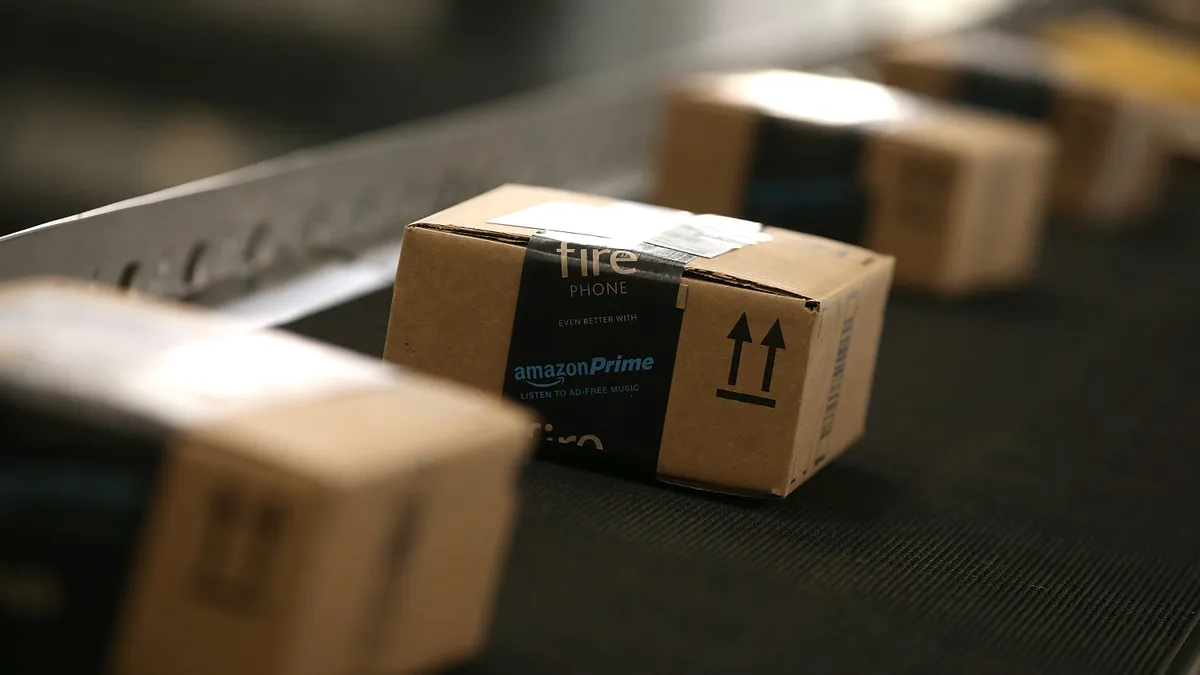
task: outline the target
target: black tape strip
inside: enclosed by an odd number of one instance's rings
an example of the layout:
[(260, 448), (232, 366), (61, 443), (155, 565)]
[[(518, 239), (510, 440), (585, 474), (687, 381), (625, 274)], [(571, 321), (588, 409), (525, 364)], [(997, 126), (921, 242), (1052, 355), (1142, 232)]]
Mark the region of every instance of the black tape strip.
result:
[(683, 267), (695, 256), (647, 244), (628, 249), (564, 242), (540, 233), (531, 237), (524, 260), (503, 393), (540, 412), (543, 422), (537, 431), (544, 456), (650, 477), (655, 474), (683, 314), (677, 304)]
[(965, 105), (1035, 121), (1047, 120), (1051, 116), (1055, 89), (1049, 80), (1030, 75), (1014, 74), (976, 68), (970, 68), (960, 74), (956, 88), (955, 100)]
[(4, 449), (0, 456), (0, 673), (37, 673), (41, 675), (98, 675), (110, 671), (110, 648), (146, 515), (162, 461), (166, 430), (146, 421), (99, 409), (81, 419), (76, 402), (69, 417), (16, 393), (0, 393), (0, 427)]
[(755, 148), (743, 193), (741, 217), (766, 224), (809, 233), (852, 244), (862, 244), (868, 215), (868, 191), (861, 174), (869, 133), (868, 129), (857, 125), (829, 126), (768, 116), (761, 119)]

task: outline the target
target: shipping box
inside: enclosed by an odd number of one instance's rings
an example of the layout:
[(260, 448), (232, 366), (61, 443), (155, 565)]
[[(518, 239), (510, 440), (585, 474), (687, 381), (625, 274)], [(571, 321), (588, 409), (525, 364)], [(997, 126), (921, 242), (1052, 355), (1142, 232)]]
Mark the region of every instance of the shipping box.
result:
[(1107, 85), (1098, 78), (1085, 77), (1062, 52), (1027, 39), (990, 31), (977, 31), (900, 47), (890, 51), (880, 60), (882, 82), (934, 98), (1048, 124), (1059, 142), (1059, 160), (1054, 172), (1053, 202), (1057, 211), (1077, 223), (1106, 227), (1135, 223), (1157, 205), (1170, 155), (1164, 107), (1136, 91)]
[(752, 223), (536, 187), (507, 185), (410, 225), (403, 239), (384, 358), (522, 402), (541, 413), (541, 453), (580, 464), (720, 492), (761, 496), (785, 496), (862, 435), (894, 260), (861, 248)]
[(1200, 4), (1194, 0), (1145, 0), (1159, 17), (1185, 30), (1190, 30), (1193, 36), (1200, 35)]
[[(1038, 28), (1037, 35), (1058, 49), (1057, 53), (1067, 64), (1074, 76), (1108, 88), (1136, 93), (1161, 105), (1167, 116), (1166, 131), (1170, 150), (1184, 159), (1200, 160), (1200, 39), (1192, 39), (1104, 12), (1048, 22)], [(1200, 23), (1200, 3), (1195, 0), (1179, 0), (1176, 6), (1181, 10), (1189, 4), (1195, 21)]]
[(653, 200), (657, 205), (734, 216), (860, 245), (896, 257), (896, 285), (907, 290), (952, 296), (1021, 286), (1032, 276), (1038, 252), (1055, 146), (1047, 133), (1034, 125), (932, 103), (867, 81), (785, 71), (701, 75), (681, 83), (669, 98)]
[(483, 395), (284, 334), (251, 331), (203, 313), (65, 282), (44, 281), (0, 288), (0, 421), (5, 445), (0, 457), (0, 673), (157, 675), (354, 675), (411, 672), (469, 657), (483, 641), (514, 515), (516, 467), (532, 442), (527, 414)]

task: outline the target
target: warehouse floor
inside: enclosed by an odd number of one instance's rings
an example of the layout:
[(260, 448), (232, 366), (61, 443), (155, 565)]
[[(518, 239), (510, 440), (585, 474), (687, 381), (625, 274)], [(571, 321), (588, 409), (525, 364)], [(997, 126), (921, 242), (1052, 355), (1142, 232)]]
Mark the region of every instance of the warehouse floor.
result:
[[(531, 465), (523, 481), (523, 510), (487, 653), (462, 673), (688, 673), (752, 671), (830, 673), (1072, 673), (1129, 675), (1184, 672), (1200, 606), (1200, 429), (1191, 416), (1200, 406), (1200, 233), (1196, 170), (1180, 172), (1161, 218), (1139, 231), (1106, 234), (1059, 227), (1049, 233), (1037, 283), (1026, 292), (957, 304), (896, 296), (889, 306), (867, 438), (785, 500), (768, 502), (723, 498), (543, 463)], [(377, 355), (382, 344), (389, 293), (378, 293), (290, 326), (291, 330)]]

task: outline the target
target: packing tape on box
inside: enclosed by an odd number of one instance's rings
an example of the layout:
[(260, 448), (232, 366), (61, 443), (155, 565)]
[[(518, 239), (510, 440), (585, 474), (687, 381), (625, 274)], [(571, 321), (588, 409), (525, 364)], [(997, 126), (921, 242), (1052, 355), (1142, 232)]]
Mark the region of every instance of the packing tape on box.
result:
[[(627, 202), (598, 205), (551, 201), (490, 220), (494, 224), (536, 229), (526, 248), (512, 330), (503, 394), (530, 405), (556, 424), (545, 424), (545, 431), (601, 452), (606, 442), (622, 464), (645, 476), (655, 476), (683, 317), (682, 274), (687, 264), (697, 257), (712, 258), (771, 239), (760, 223)], [(575, 384), (595, 377), (602, 385)]]
[(544, 230), (546, 236), (587, 244), (589, 238), (607, 240), (610, 244), (630, 247), (644, 243), (700, 257), (712, 258), (748, 245), (770, 240), (771, 236), (763, 232), (762, 223), (710, 214), (700, 214), (632, 202), (620, 201), (601, 206), (569, 202), (548, 202), (491, 220), (495, 224)]

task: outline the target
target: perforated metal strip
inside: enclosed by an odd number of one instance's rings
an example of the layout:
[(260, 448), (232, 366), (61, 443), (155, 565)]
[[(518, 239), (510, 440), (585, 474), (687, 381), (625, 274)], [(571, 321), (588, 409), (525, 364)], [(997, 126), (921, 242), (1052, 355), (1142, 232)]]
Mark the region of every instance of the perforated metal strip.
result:
[(853, 54), (883, 34), (925, 34), (977, 23), (1013, 6), (1018, 0), (963, 0), (950, 7), (941, 0), (904, 0), (889, 3), (856, 0), (846, 3), (799, 3), (795, 10), (753, 30), (719, 36), (624, 71), (559, 86), (429, 121), (366, 136), (332, 147), (303, 152), (43, 225), (0, 239), (0, 279), (47, 274), (93, 279), (165, 296), (188, 296), (223, 281), (246, 279), (280, 267), (282, 260), (300, 260), (303, 271), (328, 261), (329, 249), (374, 260), (370, 278), (387, 280), (387, 268), (378, 266), (382, 244), (394, 253), (402, 225), (504, 182), (528, 182), (625, 197), (639, 190), (651, 159), (663, 86), (682, 73), (704, 69), (819, 62)]

